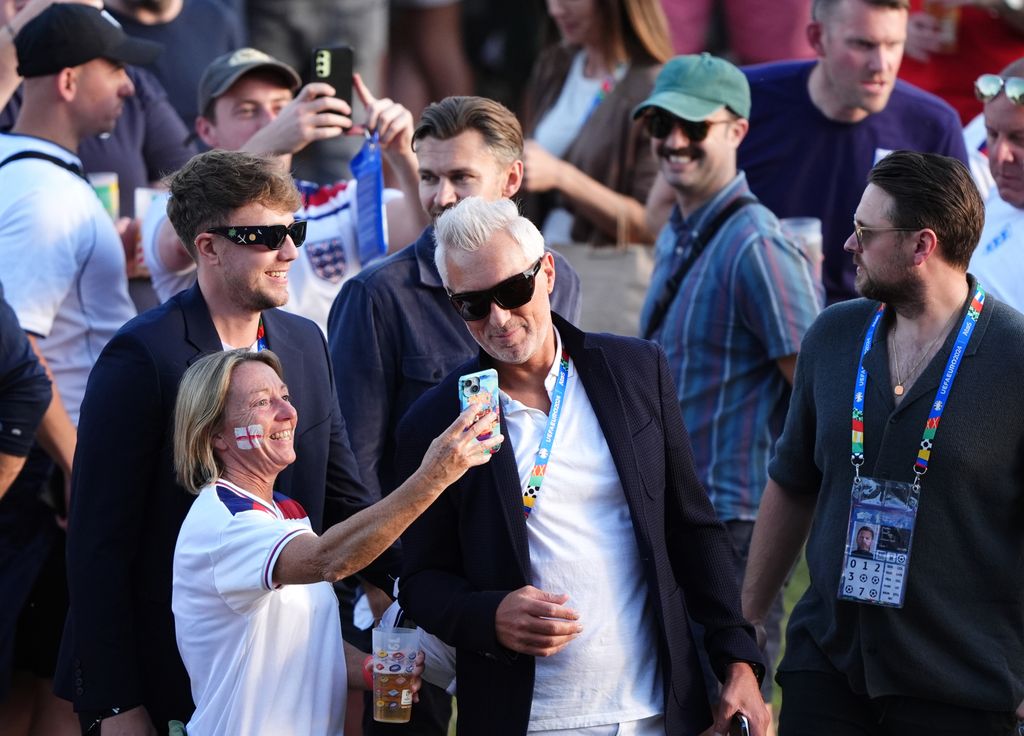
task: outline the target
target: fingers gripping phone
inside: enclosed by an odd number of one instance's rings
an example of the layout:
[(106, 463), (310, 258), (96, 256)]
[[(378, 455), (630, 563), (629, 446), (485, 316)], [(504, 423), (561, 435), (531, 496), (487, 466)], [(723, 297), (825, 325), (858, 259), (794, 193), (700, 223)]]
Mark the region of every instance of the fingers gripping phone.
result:
[[(461, 412), (471, 406), (479, 406), (478, 417), (490, 409), (494, 415), (494, 420), (490, 431), (477, 436), (477, 440), (485, 440), (496, 434), (500, 434), (500, 421), (498, 415), (498, 379), (496, 370), (490, 369), (460, 376), (458, 380), (458, 389)], [(500, 445), (490, 449), (491, 454), (496, 453)]]
[(729, 736), (750, 736), (751, 732), (750, 729), (749, 722), (746, 716), (740, 713), (736, 713), (731, 720), (729, 732)]
[(336, 91), (336, 97), (345, 101), (351, 106), (352, 102), (353, 86), (352, 78), (354, 66), (354, 52), (350, 46), (317, 47), (313, 52), (311, 81), (329, 83)]

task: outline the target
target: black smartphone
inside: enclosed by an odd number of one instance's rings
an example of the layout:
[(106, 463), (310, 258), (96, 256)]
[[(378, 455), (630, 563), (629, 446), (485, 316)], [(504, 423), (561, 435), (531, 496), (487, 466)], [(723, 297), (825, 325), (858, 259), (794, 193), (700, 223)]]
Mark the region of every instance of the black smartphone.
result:
[(324, 82), (331, 85), (336, 91), (336, 97), (344, 100), (351, 106), (353, 89), (352, 77), (354, 66), (354, 52), (350, 46), (316, 47), (313, 52), (311, 82)]
[(751, 733), (748, 719), (744, 714), (736, 713), (733, 717), (730, 723), (729, 736), (750, 736)]

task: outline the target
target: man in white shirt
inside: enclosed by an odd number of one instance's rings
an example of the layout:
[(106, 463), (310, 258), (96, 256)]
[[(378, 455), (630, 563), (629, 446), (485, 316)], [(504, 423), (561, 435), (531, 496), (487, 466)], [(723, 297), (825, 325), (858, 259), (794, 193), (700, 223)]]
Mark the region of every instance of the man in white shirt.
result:
[[(83, 173), (76, 151), (83, 138), (112, 131), (127, 98), (135, 93), (123, 65), (148, 63), (160, 52), (160, 45), (129, 37), (109, 15), (91, 6), (55, 3), (25, 25), (15, 39), (19, 74), (25, 78), (23, 104), (12, 133), (0, 136), (0, 256), (5, 294), (39, 359), (53, 380), (53, 396), (38, 431), (38, 444), (0, 508), (0, 528), (19, 528), (21, 556), (1, 560), (0, 588), (14, 610), (0, 622), (0, 641), (16, 639), (30, 651), (55, 650), (64, 622), (63, 534), (56, 526), (52, 510), (41, 499), (55, 463), (67, 486), (77, 439), (76, 428), (87, 377), (99, 352), (122, 324), (136, 314), (128, 293), (125, 258), (120, 235)], [(56, 704), (45, 685), (27, 693), (9, 695), (31, 713), (56, 713), (75, 724), (69, 707)], [(0, 668), (0, 699), (12, 664), (10, 649), (5, 645)], [(22, 606), (30, 610), (34, 633), (28, 638), (28, 625), (13, 622)], [(52, 677), (53, 660), (31, 667), (40, 678)], [(67, 490), (53, 500), (60, 516), (67, 501)], [(15, 670), (29, 666), (16, 660)]]
[[(985, 222), (981, 237), (970, 263), (969, 270), (991, 294), (1019, 310), (1024, 311), (1024, 259), (1020, 242), (1024, 236), (1024, 77), (1024, 59), (1018, 59), (997, 74), (984, 74), (975, 82), (976, 94), (985, 100), (984, 123), (988, 170), (996, 186), (985, 189)], [(970, 156), (983, 159), (984, 155), (978, 152), (978, 146), (969, 146)]]
[(446, 492), (403, 537), (405, 568), (398, 599), (418, 624), (456, 648), (460, 730), (468, 733), (515, 734), (696, 734), (713, 723), (687, 612), (708, 627), (707, 646), (716, 673), (725, 683), (714, 726), (723, 733), (736, 712), (747, 714), (756, 735), (764, 736), (769, 719), (757, 687), (764, 670), (751, 627), (741, 618), (728, 538), (695, 474), (676, 394), (663, 353), (653, 343), (619, 336), (584, 334), (550, 311), (549, 296), (555, 285), (555, 266), (539, 232), (509, 201), (469, 197), (440, 216), (436, 223), (436, 264), (450, 299), (483, 352), (460, 367), (413, 405), (398, 428), (398, 470), (403, 477), (414, 469), (413, 459), (424, 450), (435, 425), (458, 411), (457, 377), (493, 366), (499, 376), (503, 445), (484, 472), (473, 470)]

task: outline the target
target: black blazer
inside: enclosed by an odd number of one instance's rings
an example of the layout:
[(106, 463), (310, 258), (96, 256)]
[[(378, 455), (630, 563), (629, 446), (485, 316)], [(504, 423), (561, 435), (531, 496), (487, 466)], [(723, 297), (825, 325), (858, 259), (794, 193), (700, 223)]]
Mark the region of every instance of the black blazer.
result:
[[(697, 476), (668, 365), (660, 348), (648, 341), (609, 335), (584, 334), (554, 314), (555, 325), (577, 369), (606, 438), (625, 493), (656, 612), (668, 734), (697, 734), (712, 722), (695, 642), (688, 626), (687, 613), (705, 625), (708, 654), (721, 679), (729, 662), (749, 661), (760, 674), (764, 673), (752, 629), (741, 616), (730, 543)], [(488, 464), (471, 470), (445, 492), (403, 536), (404, 568), (399, 601), (417, 623), (457, 648), (459, 733), (520, 736), (527, 731), (534, 680), (534, 658), (509, 652), (497, 642), (494, 625), (496, 609), (506, 594), (531, 582), (527, 531), (522, 508), (520, 480), (509, 438)], [(414, 404), (399, 426), (399, 466), (404, 476), (415, 469), (429, 442), (458, 415), (457, 376), (488, 367), (489, 359), (484, 355), (463, 365)]]
[[(189, 681), (176, 647), (171, 601), (173, 551), (178, 532), (194, 498), (175, 482), (173, 470), (173, 412), (179, 381), (185, 370), (202, 356), (223, 349), (198, 284), (127, 323), (106, 346), (92, 369), (82, 407), (75, 458), (67, 556), (71, 604), (58, 664), (57, 691), (80, 711), (144, 705), (161, 731), (172, 717), (186, 722), (193, 710)], [(315, 531), (347, 517), (371, 503), (360, 481), (339, 411), (326, 342), (314, 322), (273, 308), (263, 313), (268, 347), (279, 356), (298, 416), (295, 442), (297, 461), (280, 475), (275, 488), (302, 503)]]

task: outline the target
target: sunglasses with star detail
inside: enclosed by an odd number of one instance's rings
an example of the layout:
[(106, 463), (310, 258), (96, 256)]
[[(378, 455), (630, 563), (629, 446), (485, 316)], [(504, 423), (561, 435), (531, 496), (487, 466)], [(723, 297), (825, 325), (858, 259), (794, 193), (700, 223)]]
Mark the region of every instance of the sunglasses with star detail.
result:
[(297, 221), (289, 225), (226, 226), (209, 228), (205, 232), (211, 234), (219, 235), (226, 238), (239, 245), (262, 245), (271, 250), (278, 250), (283, 247), (286, 238), (290, 235), (294, 244), (297, 248), (303, 244), (306, 236), (307, 221)]

